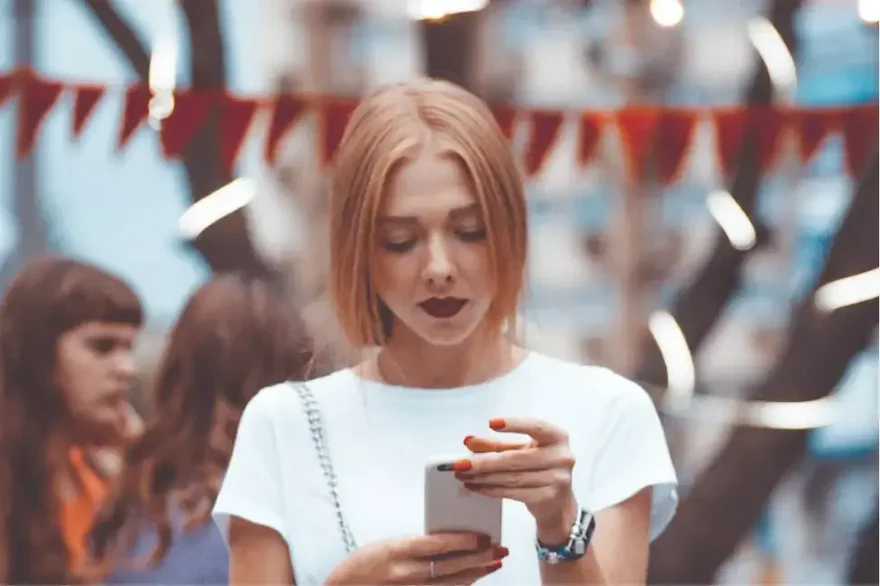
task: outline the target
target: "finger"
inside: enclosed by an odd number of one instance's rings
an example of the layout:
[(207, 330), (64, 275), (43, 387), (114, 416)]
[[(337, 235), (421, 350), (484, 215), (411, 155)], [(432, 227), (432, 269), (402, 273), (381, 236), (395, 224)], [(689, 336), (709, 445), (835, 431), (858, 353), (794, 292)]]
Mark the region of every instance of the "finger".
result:
[(480, 552), (446, 557), (433, 561), (433, 577), (431, 572), (432, 566), (431, 560), (413, 560), (413, 563), (418, 566), (413, 568), (412, 577), (417, 580), (434, 580), (448, 578), (467, 571), (482, 570), (494, 562), (499, 561), (508, 555), (509, 551), (503, 547), (498, 546)]
[(468, 436), (463, 443), (472, 453), (502, 452), (532, 447), (532, 444), (527, 442), (504, 442), (492, 439), (482, 437)]
[(472, 492), (493, 498), (500, 498), (513, 500), (528, 504), (547, 501), (553, 499), (557, 493), (556, 487), (551, 486), (547, 486), (528, 488), (516, 488), (483, 486), (469, 483), (465, 483), (465, 487)]
[(550, 423), (542, 420), (530, 418), (497, 418), (491, 420), (489, 424), (490, 428), (498, 432), (507, 433), (515, 433), (526, 434), (535, 440), (541, 445), (551, 445), (562, 442), (567, 441), (568, 435), (565, 430)]
[(546, 470), (551, 468), (572, 469), (575, 461), (569, 450), (561, 443), (559, 446), (522, 448), (518, 450), (511, 450), (504, 452), (481, 453), (454, 463), (453, 468), (458, 478), (466, 478), (482, 474), (506, 472), (520, 472)]
[(429, 584), (456, 585), (469, 586), (478, 580), (501, 569), (502, 565), (502, 561), (498, 560), (492, 562), (485, 567), (466, 570), (452, 575), (435, 578), (434, 580), (429, 580)]
[(489, 536), (471, 532), (450, 532), (446, 533), (438, 533), (410, 538), (401, 540), (395, 550), (395, 557), (418, 558), (430, 558), (456, 552), (480, 552), (488, 549), (491, 543)]
[(493, 473), (463, 476), (460, 478), (468, 484), (490, 487), (525, 488), (533, 488), (564, 483), (569, 476), (564, 470), (551, 468), (543, 470), (535, 471)]

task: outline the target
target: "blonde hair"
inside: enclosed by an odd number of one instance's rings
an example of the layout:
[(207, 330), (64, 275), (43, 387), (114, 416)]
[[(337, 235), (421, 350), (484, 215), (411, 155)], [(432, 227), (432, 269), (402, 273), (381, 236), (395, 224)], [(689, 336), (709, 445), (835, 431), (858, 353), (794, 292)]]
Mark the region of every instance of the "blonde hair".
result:
[(383, 344), (388, 334), (383, 324), (383, 309), (374, 287), (376, 238), (375, 226), (390, 177), (401, 164), (415, 156), (430, 136), (441, 139), (445, 151), (460, 163), (468, 175), (486, 227), (489, 258), (493, 259), (492, 274), (498, 291), (487, 316), (487, 325), (500, 328), (503, 323), (514, 320), (525, 268), (527, 245), (527, 216), (523, 180), (507, 141), (488, 107), (478, 97), (455, 85), (444, 81), (424, 79), (408, 83), (384, 87), (364, 98), (353, 113), (336, 156), (330, 208), (330, 295), (337, 318), (350, 344), (359, 348)]

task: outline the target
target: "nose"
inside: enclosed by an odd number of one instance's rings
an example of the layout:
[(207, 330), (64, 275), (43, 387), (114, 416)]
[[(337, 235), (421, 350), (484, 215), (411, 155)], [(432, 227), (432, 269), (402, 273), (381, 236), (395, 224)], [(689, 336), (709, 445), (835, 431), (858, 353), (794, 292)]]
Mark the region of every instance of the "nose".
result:
[(451, 256), (445, 238), (441, 235), (432, 235), (428, 241), (427, 251), (428, 257), (423, 272), (423, 278), (432, 286), (439, 286), (453, 283), (456, 276), (456, 268)]
[(132, 381), (136, 373), (136, 365), (133, 353), (128, 350), (118, 352), (114, 364), (114, 370), (118, 377), (128, 382)]

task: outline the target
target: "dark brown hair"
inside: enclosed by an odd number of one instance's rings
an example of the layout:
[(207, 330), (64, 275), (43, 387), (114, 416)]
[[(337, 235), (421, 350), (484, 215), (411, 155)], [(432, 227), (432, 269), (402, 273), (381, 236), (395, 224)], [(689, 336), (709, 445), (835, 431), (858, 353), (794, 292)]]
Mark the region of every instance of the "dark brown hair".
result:
[(92, 265), (66, 258), (46, 258), (31, 263), (18, 273), (9, 285), (0, 307), (0, 484), (0, 584), (58, 584), (72, 581), (69, 556), (59, 524), (59, 511), (55, 493), (56, 455), (67, 451), (58, 434), (69, 413), (62, 393), (54, 383), (57, 339), (64, 333), (82, 324), (90, 322), (124, 323), (141, 326), (143, 318), (141, 303), (132, 289), (120, 279)]
[(226, 274), (202, 287), (185, 307), (172, 333), (158, 369), (152, 414), (140, 439), (127, 450), (125, 471), (117, 493), (93, 531), (92, 578), (101, 579), (130, 553), (143, 523), (152, 524), (158, 532), (158, 543), (147, 562), (158, 564), (170, 548), (173, 537), (171, 506), (182, 508), (185, 529), (198, 527), (209, 521), (209, 514), (218, 493), (220, 478), (227, 468), (240, 415), (247, 403), (261, 388), (288, 380), (304, 380), (311, 363), (311, 350), (300, 315), (260, 280)]

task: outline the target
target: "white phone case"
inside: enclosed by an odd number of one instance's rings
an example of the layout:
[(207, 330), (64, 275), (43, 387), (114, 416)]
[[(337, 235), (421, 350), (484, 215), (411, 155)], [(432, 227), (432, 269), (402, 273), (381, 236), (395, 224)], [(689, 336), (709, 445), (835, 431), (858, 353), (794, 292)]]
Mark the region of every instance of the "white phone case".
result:
[(462, 482), (456, 478), (451, 465), (460, 458), (436, 458), (426, 464), (425, 475), (425, 534), (464, 531), (486, 534), (491, 538), (493, 544), (497, 545), (501, 543), (502, 527), (502, 499), (492, 498), (477, 494), (465, 489)]

